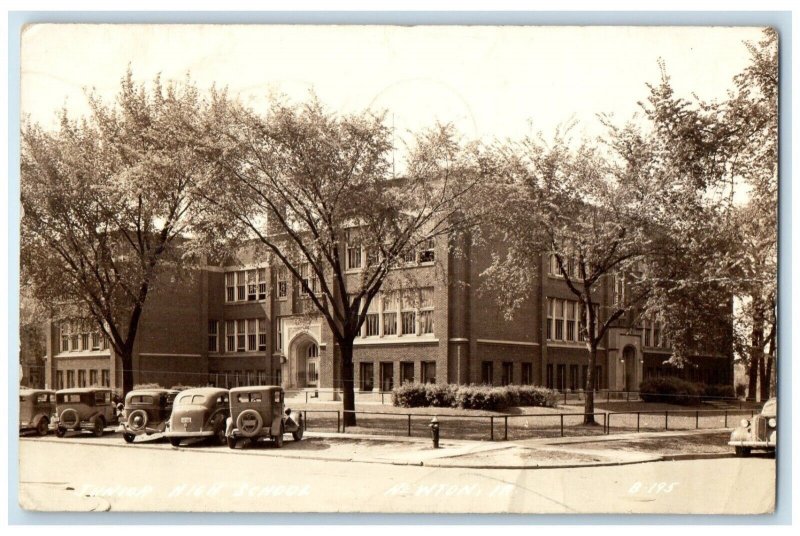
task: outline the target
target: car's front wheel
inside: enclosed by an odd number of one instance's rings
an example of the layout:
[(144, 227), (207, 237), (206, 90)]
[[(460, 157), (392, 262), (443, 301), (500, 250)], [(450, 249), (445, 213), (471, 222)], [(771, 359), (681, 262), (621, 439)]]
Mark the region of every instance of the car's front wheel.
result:
[(124, 433), (123, 435), (123, 439), (124, 439), (126, 443), (133, 443), (135, 439), (135, 435), (130, 433)]
[(47, 418), (42, 418), (37, 425), (37, 432), (39, 436), (46, 436), (48, 432), (49, 424), (49, 422)]
[(746, 457), (750, 455), (751, 449), (748, 447), (736, 446), (735, 449), (735, 453), (736, 457)]

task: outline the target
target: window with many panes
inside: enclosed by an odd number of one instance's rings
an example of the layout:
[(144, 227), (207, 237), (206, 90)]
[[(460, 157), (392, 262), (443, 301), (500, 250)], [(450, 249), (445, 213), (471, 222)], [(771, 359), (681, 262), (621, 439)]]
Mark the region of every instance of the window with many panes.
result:
[(397, 311), (399, 302), (397, 293), (391, 293), (381, 296), (383, 311), (382, 315), (383, 321), (383, 334), (386, 336), (393, 336), (398, 334), (398, 313)]
[[(547, 298), (546, 305), (546, 311), (547, 315), (546, 324), (546, 336), (548, 340), (572, 342), (576, 342), (580, 340), (580, 330), (584, 323), (582, 320), (580, 303), (574, 300), (568, 300), (557, 298)], [(595, 304), (595, 310), (597, 313), (597, 308)]]
[(98, 370), (90, 370), (89, 373), (89, 385), (92, 386), (97, 386), (99, 385), (98, 380)]
[(420, 290), (420, 300), (419, 309), (420, 319), (419, 323), (420, 327), (420, 334), (434, 334), (434, 288), (424, 288)]
[(215, 320), (208, 320), (208, 351), (213, 352), (218, 352), (218, 337), (219, 321)]
[(240, 271), (236, 273), (236, 297), (237, 301), (244, 301), (246, 298), (246, 271)]
[(226, 323), (226, 352), (236, 352), (236, 322), (232, 320), (228, 320)]
[(67, 373), (67, 388), (71, 388), (75, 387), (75, 371), (73, 370), (68, 370)]
[(236, 348), (237, 352), (242, 352), (246, 351), (246, 329), (247, 321), (244, 319), (240, 319), (236, 321)]
[(236, 272), (228, 272), (225, 274), (226, 288), (226, 302), (232, 302), (236, 301), (236, 287), (235, 282)]
[(255, 319), (247, 319), (247, 351), (257, 351), (258, 347), (257, 320)]
[(434, 239), (430, 238), (422, 242), (420, 246), (419, 253), (419, 263), (431, 263), (435, 261)]
[(360, 245), (356, 244), (352, 244), (348, 243), (346, 252), (347, 266), (347, 270), (356, 270), (362, 268), (362, 249)]
[(276, 273), (277, 299), (286, 299), (288, 295), (288, 269), (284, 266), (279, 266)]
[(318, 284), (318, 280), (312, 268), (309, 263), (303, 263), (300, 267), (300, 274), (302, 282), (315, 294), (319, 291)]
[(257, 274), (255, 270), (249, 270), (246, 272), (247, 286), (247, 301), (257, 301), (258, 297), (258, 287)]
[(266, 319), (262, 318), (258, 318), (258, 351), (265, 351), (267, 347), (267, 324)]
[(102, 385), (102, 386), (106, 387), (110, 387), (110, 370), (106, 369), (105, 369), (101, 371)]
[(257, 270), (258, 292), (258, 299), (262, 300), (266, 299), (267, 289), (267, 282), (266, 277), (267, 275), (266, 268), (260, 268)]

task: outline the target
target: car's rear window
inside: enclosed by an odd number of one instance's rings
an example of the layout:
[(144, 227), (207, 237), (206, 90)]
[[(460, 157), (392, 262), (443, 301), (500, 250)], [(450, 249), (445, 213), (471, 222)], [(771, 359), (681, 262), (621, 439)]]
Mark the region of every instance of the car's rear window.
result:
[(238, 400), (240, 403), (257, 402), (262, 402), (262, 392), (252, 392), (250, 393), (238, 393)]
[(147, 395), (135, 395), (137, 396), (132, 396), (130, 400), (131, 404), (136, 405), (152, 405), (154, 402), (154, 397)]
[(81, 395), (78, 393), (73, 393), (71, 394), (62, 394), (57, 397), (59, 403), (81, 403)]
[(196, 394), (194, 395), (185, 395), (179, 398), (178, 403), (179, 405), (202, 404), (205, 402), (206, 398), (204, 395)]
[(46, 403), (50, 401), (52, 401), (49, 394), (45, 393), (42, 393), (37, 396), (37, 403)]

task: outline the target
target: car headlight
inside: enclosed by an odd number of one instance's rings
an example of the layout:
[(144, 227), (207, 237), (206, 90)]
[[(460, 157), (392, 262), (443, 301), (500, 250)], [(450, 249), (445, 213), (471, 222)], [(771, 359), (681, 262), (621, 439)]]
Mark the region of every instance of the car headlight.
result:
[(768, 423), (769, 427), (774, 428), (776, 427), (777, 423), (776, 419), (774, 418), (770, 418), (768, 421)]
[(740, 422), (740, 426), (743, 427), (748, 427), (750, 423), (749, 422), (747, 419), (742, 419)]

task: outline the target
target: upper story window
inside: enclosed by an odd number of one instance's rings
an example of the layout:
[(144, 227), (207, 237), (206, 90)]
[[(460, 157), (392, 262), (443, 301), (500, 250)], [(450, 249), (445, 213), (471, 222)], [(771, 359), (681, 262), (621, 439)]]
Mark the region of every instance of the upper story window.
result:
[(60, 352), (77, 351), (98, 351), (108, 349), (108, 339), (97, 329), (92, 329), (93, 325), (90, 321), (73, 320), (61, 323), (60, 328)]
[(625, 304), (625, 292), (626, 288), (625, 281), (625, 277), (623, 273), (619, 273), (614, 275), (614, 304), (619, 307), (623, 307)]
[(286, 299), (288, 295), (288, 269), (284, 266), (279, 266), (276, 273), (277, 299)]
[(315, 294), (319, 292), (319, 288), (318, 279), (312, 269), (309, 263), (303, 263), (300, 267), (300, 274), (302, 282)]
[(434, 331), (434, 287), (428, 287), (420, 289), (382, 293), (374, 298), (368, 309), (362, 329), (362, 337), (425, 335), (432, 335)]
[(669, 342), (663, 334), (663, 324), (660, 320), (644, 319), (643, 322), (643, 344), (645, 347), (664, 348), (669, 348), (670, 346)]
[[(581, 317), (581, 308), (578, 301), (558, 298), (547, 298), (546, 307), (547, 318), (546, 319), (546, 340), (570, 342), (578, 342), (580, 338), (579, 330), (586, 324)], [(597, 321), (595, 327), (595, 332), (597, 332), (598, 307), (594, 304)]]
[(243, 270), (226, 272), (225, 277), (225, 302), (231, 302), (256, 301), (266, 299), (267, 289), (266, 277), (267, 273), (265, 268), (259, 268), (255, 269)]
[(219, 321), (215, 320), (208, 320), (208, 351), (213, 352), (219, 352), (218, 341)]
[(435, 261), (434, 240), (430, 238), (424, 241), (421, 245), (419, 252), (419, 263), (431, 263)]
[(348, 243), (346, 250), (346, 270), (357, 270), (362, 268), (362, 249), (360, 245)]
[[(580, 278), (579, 262), (575, 259), (562, 256), (562, 261), (565, 265), (564, 267), (566, 272), (572, 279), (576, 279)], [(559, 267), (557, 258), (555, 254), (549, 254), (548, 275), (555, 277), (563, 277), (563, 276)]]

